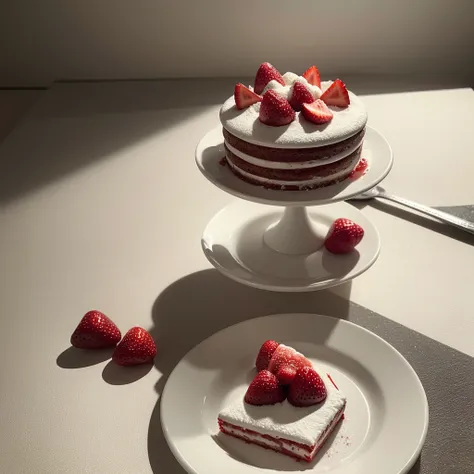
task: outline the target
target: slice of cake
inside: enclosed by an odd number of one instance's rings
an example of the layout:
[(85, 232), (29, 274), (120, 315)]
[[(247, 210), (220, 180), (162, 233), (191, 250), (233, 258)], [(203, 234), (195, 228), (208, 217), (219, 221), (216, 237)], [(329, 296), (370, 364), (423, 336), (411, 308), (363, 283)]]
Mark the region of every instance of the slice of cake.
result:
[(233, 173), (241, 179), (253, 184), (279, 190), (298, 190), (318, 188), (342, 181), (351, 175), (360, 161), (367, 117), (367, 112), (361, 100), (346, 88), (345, 84), (339, 79), (321, 82), (318, 69), (313, 65), (302, 76), (289, 72), (282, 75), (270, 63), (263, 63), (257, 72), (253, 86), (247, 87), (240, 83), (235, 86), (234, 95), (227, 99), (220, 110), (220, 118), (223, 128), (226, 161)]
[(310, 462), (326, 441), (343, 416), (347, 400), (328, 375), (316, 372), (310, 361), (292, 348), (272, 341), (266, 341), (260, 350), (256, 363), (258, 373), (249, 386), (245, 396), (222, 410), (218, 416), (219, 429), (222, 433), (298, 459)]

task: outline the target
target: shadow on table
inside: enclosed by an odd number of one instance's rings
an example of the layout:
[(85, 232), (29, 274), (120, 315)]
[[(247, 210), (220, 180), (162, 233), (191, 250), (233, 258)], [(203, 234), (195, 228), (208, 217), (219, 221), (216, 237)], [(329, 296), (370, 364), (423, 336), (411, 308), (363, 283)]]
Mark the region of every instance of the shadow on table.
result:
[(421, 472), (421, 457), (419, 457), (414, 465), (407, 474), (420, 474)]
[(352, 201), (349, 203), (361, 210), (366, 206), (370, 206), (376, 209), (430, 230), (470, 245), (474, 245), (474, 235), (444, 223), (435, 220), (427, 216), (420, 215), (409, 209), (401, 207), (375, 199), (356, 202)]
[[(193, 82), (193, 87), (183, 87), (183, 80), (94, 82), (81, 82), (73, 84), (58, 83), (53, 86), (53, 91), (47, 91), (17, 132), (13, 131), (2, 144), (0, 159), (2, 163), (2, 174), (0, 180), (0, 204), (4, 204), (44, 186), (92, 163), (108, 158), (114, 153), (163, 132), (206, 111), (211, 107), (219, 105), (232, 94), (235, 83), (233, 79), (198, 79)], [(197, 137), (189, 144), (191, 157), (194, 152), (195, 142), (201, 137)]]
[[(164, 290), (157, 298), (152, 309), (153, 326), (150, 331), (159, 348), (159, 354), (155, 360), (155, 365), (162, 375), (155, 387), (160, 396), (169, 374), (182, 357), (197, 344), (221, 329), (248, 319), (273, 314), (298, 313), (317, 313), (347, 319), (349, 312), (351, 286), (350, 282), (338, 288), (339, 297), (327, 290), (309, 293), (278, 293), (259, 290), (242, 285), (222, 276), (218, 271), (212, 269), (196, 272), (177, 281)], [(175, 460), (165, 441), (161, 426), (159, 400), (151, 416), (148, 435), (148, 451), (151, 468), (155, 474), (163, 473), (163, 466), (177, 466), (173, 472), (183, 472)]]
[(111, 358), (113, 352), (113, 348), (109, 348), (92, 350), (79, 349), (72, 346), (65, 350), (57, 357), (56, 362), (58, 366), (64, 369), (75, 369), (89, 367), (103, 362)]
[(149, 373), (153, 366), (153, 364), (151, 363), (134, 366), (128, 366), (126, 367), (120, 366), (111, 360), (108, 364), (106, 364), (102, 372), (102, 377), (104, 381), (111, 385), (126, 385), (137, 381)]
[(132, 383), (140, 379), (150, 372), (153, 366), (151, 363), (132, 367), (125, 367), (119, 366), (111, 360), (114, 348), (95, 349), (93, 350), (79, 349), (72, 346), (65, 350), (57, 357), (56, 362), (58, 366), (64, 369), (78, 369), (93, 366), (109, 360), (102, 372), (102, 377), (104, 381), (112, 385), (123, 385)]

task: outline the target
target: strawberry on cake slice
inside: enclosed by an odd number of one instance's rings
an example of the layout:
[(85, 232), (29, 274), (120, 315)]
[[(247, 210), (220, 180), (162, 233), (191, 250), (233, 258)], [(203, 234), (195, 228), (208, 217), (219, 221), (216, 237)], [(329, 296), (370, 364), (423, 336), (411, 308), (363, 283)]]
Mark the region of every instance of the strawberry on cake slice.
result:
[(335, 385), (329, 375), (318, 373), (306, 357), (291, 347), (269, 340), (262, 345), (256, 360), (257, 374), (250, 384), (245, 395), (219, 412), (218, 419), (219, 428), (222, 433), (303, 461), (310, 462), (326, 441), (338, 423), (342, 420), (346, 404), (346, 398)]

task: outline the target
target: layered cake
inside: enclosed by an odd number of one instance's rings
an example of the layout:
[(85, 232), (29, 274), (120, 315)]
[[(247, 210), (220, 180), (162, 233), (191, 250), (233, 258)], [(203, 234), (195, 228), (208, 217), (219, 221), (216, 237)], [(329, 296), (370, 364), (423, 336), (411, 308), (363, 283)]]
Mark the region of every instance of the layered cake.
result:
[(325, 186), (345, 180), (359, 164), (367, 119), (367, 112), (361, 100), (346, 88), (345, 84), (339, 79), (321, 82), (318, 69), (313, 65), (302, 76), (289, 72), (282, 75), (270, 63), (263, 63), (257, 72), (253, 86), (247, 87), (240, 83), (235, 86), (234, 95), (226, 100), (220, 111), (220, 118), (223, 128), (226, 162), (238, 177), (252, 184), (280, 190), (306, 190)]
[(222, 433), (303, 461), (310, 462), (321, 448), (339, 422), (343, 419), (347, 399), (336, 386), (329, 375), (316, 371), (309, 360), (292, 348), (273, 341), (266, 341), (262, 346), (256, 362), (258, 372), (249, 386), (245, 395), (219, 412), (218, 419), (219, 428)]

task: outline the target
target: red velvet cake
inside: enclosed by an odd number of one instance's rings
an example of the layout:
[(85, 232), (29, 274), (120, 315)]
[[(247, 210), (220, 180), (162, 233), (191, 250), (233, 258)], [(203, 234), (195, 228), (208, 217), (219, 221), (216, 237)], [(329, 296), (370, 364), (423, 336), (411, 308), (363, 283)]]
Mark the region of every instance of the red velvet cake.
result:
[(346, 399), (328, 375), (316, 372), (310, 361), (292, 348), (272, 341), (266, 341), (262, 346), (256, 362), (258, 372), (249, 386), (245, 395), (219, 412), (218, 419), (219, 428), (222, 433), (303, 461), (310, 462), (325, 443), (336, 426), (343, 418), (346, 403)]
[(253, 184), (280, 190), (300, 190), (318, 188), (339, 182), (347, 178), (359, 163), (367, 120), (366, 109), (358, 97), (347, 89), (341, 80), (321, 82), (318, 69), (314, 65), (301, 76), (288, 72), (282, 76), (270, 63), (263, 63), (258, 70), (253, 87), (237, 84), (233, 96), (226, 100), (220, 111), (220, 119), (222, 123), (227, 164), (238, 177)]

